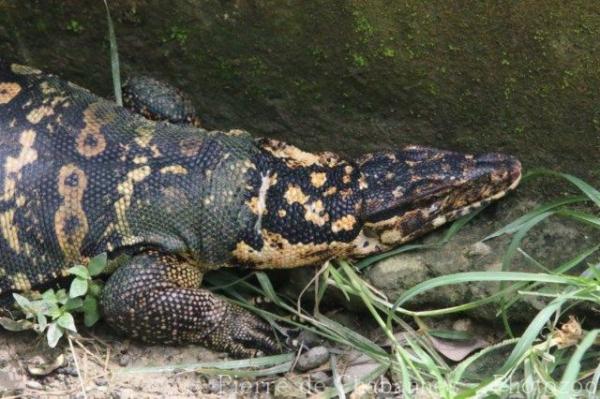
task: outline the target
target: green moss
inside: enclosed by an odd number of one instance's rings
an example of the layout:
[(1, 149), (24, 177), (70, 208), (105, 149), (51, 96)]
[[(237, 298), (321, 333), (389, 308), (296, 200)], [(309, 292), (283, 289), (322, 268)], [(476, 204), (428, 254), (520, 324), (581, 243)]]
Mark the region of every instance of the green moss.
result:
[(363, 55), (354, 53), (356, 54), (352, 54), (352, 58), (354, 63), (357, 67), (362, 68), (366, 67), (368, 64), (367, 60), (366, 59)]
[(163, 37), (162, 41), (165, 42), (172, 41), (176, 42), (180, 46), (184, 48), (188, 40), (188, 30), (179, 26), (171, 26), (167, 35)]
[(366, 16), (362, 15), (358, 10), (354, 10), (353, 14), (355, 18), (355, 31), (361, 35), (364, 41), (368, 41), (374, 34), (375, 30), (369, 21)]
[(385, 57), (391, 58), (395, 57), (396, 53), (396, 51), (392, 48), (388, 47), (384, 47), (382, 51), (382, 55)]
[[(600, 5), (582, 0), (569, 4), (551, 0), (542, 7), (532, 1), (502, 3), (470, 2), (468, 8), (453, 2), (426, 2), (415, 0), (391, 3), (385, 0), (332, 2), (328, 0), (285, 3), (272, 0), (250, 2), (192, 1), (173, 1), (168, 11), (152, 4), (131, 1), (111, 3), (124, 73), (149, 73), (175, 83), (191, 93), (212, 127), (239, 127), (289, 140), (312, 149), (329, 148), (353, 154), (384, 146), (397, 146), (411, 142), (477, 151), (500, 150), (519, 154), (527, 165), (561, 167), (585, 177), (588, 167), (582, 166), (582, 157), (592, 158), (600, 129), (600, 55), (597, 51)], [(104, 7), (91, 0), (52, 6), (43, 2), (20, 2), (13, 0), (0, 7), (0, 52), (67, 77), (102, 95), (111, 95), (110, 71), (105, 45)], [(70, 20), (85, 28), (76, 33), (64, 27), (75, 26)]]
[[(71, 32), (76, 34), (81, 32), (84, 29), (80, 22), (75, 19), (71, 19), (67, 22), (66, 27), (66, 29)], [(46, 24), (42, 24), (43, 27)]]

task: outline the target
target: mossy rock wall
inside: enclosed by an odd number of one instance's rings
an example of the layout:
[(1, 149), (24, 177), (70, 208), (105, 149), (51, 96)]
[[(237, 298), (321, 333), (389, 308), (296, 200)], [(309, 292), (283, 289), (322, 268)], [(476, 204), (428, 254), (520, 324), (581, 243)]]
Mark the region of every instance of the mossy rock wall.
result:
[[(380, 148), (415, 143), (471, 151), (503, 151), (519, 155), (527, 167), (542, 166), (574, 173), (598, 182), (600, 146), (600, 1), (463, 1), (441, 2), (372, 0), (368, 1), (251, 1), (181, 0), (169, 1), (110, 1), (124, 75), (144, 73), (172, 82), (191, 94), (208, 128), (244, 128), (256, 134), (284, 139), (311, 150), (326, 149), (352, 155)], [(101, 1), (13, 1), (0, 1), (0, 56), (54, 72), (107, 97), (112, 95), (105, 9)]]

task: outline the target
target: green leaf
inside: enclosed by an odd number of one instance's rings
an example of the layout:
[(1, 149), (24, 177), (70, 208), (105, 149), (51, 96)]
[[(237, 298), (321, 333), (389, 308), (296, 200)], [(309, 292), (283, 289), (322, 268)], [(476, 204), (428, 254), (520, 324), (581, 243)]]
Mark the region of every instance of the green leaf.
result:
[(49, 315), (54, 308), (58, 308), (56, 302), (51, 301), (47, 301), (43, 299), (40, 300), (32, 301), (31, 302), (31, 309), (30, 309), (32, 313), (37, 315), (38, 314)]
[(92, 296), (88, 295), (84, 298), (83, 302), (82, 309), (85, 312), (89, 312), (94, 310), (97, 309), (97, 304), (98, 302), (96, 298)]
[(76, 265), (68, 269), (69, 274), (74, 275), (80, 278), (85, 279), (90, 279), (90, 273), (86, 267), (81, 265)]
[(6, 317), (0, 317), (0, 325), (5, 329), (9, 331), (19, 332), (20, 331), (28, 330), (33, 328), (33, 323), (29, 321), (24, 319), (18, 320), (14, 320), (10, 318)]
[(59, 303), (64, 305), (67, 301), (68, 301), (69, 297), (65, 289), (61, 289), (56, 292), (57, 301), (59, 302)]
[(404, 292), (395, 302), (393, 309), (396, 309), (417, 295), (427, 291), (441, 286), (476, 281), (480, 282), (487, 281), (517, 281), (540, 282), (563, 284), (569, 284), (572, 280), (564, 276), (539, 273), (511, 272), (489, 272), (465, 272), (441, 276), (430, 279), (418, 284)]
[(49, 316), (54, 320), (58, 319), (63, 313), (63, 312), (57, 305), (50, 307), (46, 313), (43, 313), (47, 316)]
[(69, 299), (64, 305), (63, 310), (68, 311), (78, 310), (82, 307), (83, 303), (83, 299), (79, 297), (75, 298), (69, 298)]
[(281, 373), (288, 372), (294, 360), (294, 353), (285, 353), (285, 354), (234, 360), (224, 360), (195, 363), (176, 364), (156, 366), (136, 367), (128, 367), (119, 371), (119, 374), (140, 374), (155, 373), (176, 372), (197, 372), (209, 370), (216, 370), (225, 375), (226, 371), (230, 370), (240, 375), (244, 375), (244, 368), (259, 369), (249, 376), (257, 377), (274, 374), (272, 368), (268, 369), (261, 369), (261, 368), (273, 366), (285, 366), (276, 372)]
[(97, 323), (100, 319), (100, 315), (98, 311), (93, 313), (85, 313), (84, 316), (84, 325), (87, 327), (91, 327)]
[(42, 299), (48, 302), (54, 302), (54, 303), (58, 302), (57, 296), (53, 289), (47, 289), (42, 295)]
[(569, 217), (582, 222), (586, 223), (600, 229), (600, 217), (587, 213), (565, 209), (558, 212), (559, 215)]
[(584, 181), (574, 176), (564, 173), (558, 173), (554, 172), (553, 174), (564, 178), (576, 186), (598, 206), (600, 206), (600, 192)]
[(45, 315), (40, 313), (39, 313), (36, 315), (38, 328), (40, 332), (45, 330), (45, 329), (47, 326), (47, 319)]
[(49, 325), (47, 333), (47, 339), (48, 345), (51, 349), (52, 348), (56, 347), (57, 344), (60, 339), (64, 334), (63, 330), (58, 326), (56, 322), (54, 322)]
[(107, 253), (102, 253), (94, 257), (89, 260), (88, 267), (89, 274), (93, 277), (97, 276), (103, 272), (107, 265)]
[(88, 286), (88, 281), (89, 280), (77, 277), (71, 282), (69, 293), (70, 298), (74, 298), (82, 296), (87, 292)]
[(88, 295), (83, 302), (84, 319), (84, 323), (86, 327), (90, 327), (96, 323), (100, 318), (100, 313), (97, 299), (93, 297)]
[(521, 225), (542, 214), (549, 213), (554, 213), (555, 209), (563, 207), (565, 205), (586, 201), (586, 196), (574, 196), (561, 199), (547, 203), (529, 212), (493, 233), (485, 237), (482, 241), (484, 241), (506, 234), (511, 234), (520, 229)]
[(523, 354), (529, 349), (544, 327), (546, 323), (555, 312), (558, 311), (566, 299), (562, 298), (559, 300), (555, 300), (538, 312), (518, 341), (511, 353), (497, 373), (504, 374), (516, 366)]
[(96, 297), (100, 297), (102, 292), (103, 286), (104, 285), (100, 282), (96, 281), (93, 281), (89, 283), (88, 292), (88, 294), (93, 296)]
[(51, 317), (54, 321), (55, 320), (61, 316), (63, 312), (62, 311), (55, 303), (53, 306), (49, 306), (47, 310), (44, 314)]
[(475, 339), (474, 335), (470, 333), (465, 331), (449, 330), (444, 330), (438, 329), (440, 330), (429, 330), (428, 333), (432, 336), (438, 338), (455, 341), (467, 341)]
[(56, 322), (59, 326), (66, 330), (72, 331), (73, 332), (77, 332), (73, 317), (70, 313), (66, 312), (60, 316)]
[(18, 306), (23, 310), (27, 312), (29, 312), (32, 307), (33, 307), (31, 301), (25, 297), (19, 294), (15, 293), (13, 293), (13, 297)]
[(278, 296), (268, 276), (263, 272), (257, 272), (256, 276), (261, 286), (264, 291), (266, 296), (273, 302), (277, 304), (282, 302)]

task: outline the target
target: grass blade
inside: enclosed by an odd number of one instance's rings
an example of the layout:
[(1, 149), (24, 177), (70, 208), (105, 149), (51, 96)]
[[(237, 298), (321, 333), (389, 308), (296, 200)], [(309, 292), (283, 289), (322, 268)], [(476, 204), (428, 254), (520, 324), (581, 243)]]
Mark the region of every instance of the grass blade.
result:
[(233, 360), (212, 362), (204, 362), (180, 364), (151, 367), (130, 367), (120, 370), (119, 373), (128, 374), (159, 373), (181, 371), (195, 371), (201, 369), (213, 369), (222, 371), (225, 370), (231, 370), (242, 371), (241, 368), (255, 368), (277, 366), (288, 364), (288, 371), (295, 356), (294, 352), (285, 354), (237, 360)]
[[(552, 272), (553, 274), (560, 275), (566, 273), (578, 265), (590, 256), (600, 249), (600, 244), (599, 244), (580, 253), (573, 258), (568, 260), (554, 269)], [(518, 283), (513, 286), (514, 290), (531, 290), (542, 284), (537, 282), (536, 282), (527, 287), (526, 288), (527, 283)], [(510, 307), (520, 299), (518, 296), (515, 296), (503, 305), (506, 309)]]
[(576, 211), (568, 209), (563, 209), (565, 210), (561, 210), (556, 214), (568, 217), (585, 223), (594, 226), (592, 227), (600, 228), (600, 217), (588, 213)]
[(449, 285), (477, 281), (532, 281), (562, 284), (567, 284), (571, 282), (571, 278), (542, 273), (506, 272), (467, 272), (441, 276), (420, 283), (408, 290), (398, 298), (394, 305), (394, 309), (400, 306), (417, 295), (426, 291), (445, 285)]
[(356, 263), (357, 270), (361, 270), (369, 266), (374, 263), (378, 262), (389, 257), (397, 255), (406, 252), (417, 249), (423, 249), (430, 248), (432, 245), (418, 244), (410, 244), (408, 245), (404, 245), (397, 248), (396, 249), (379, 254), (367, 257)]
[(123, 106), (121, 87), (120, 66), (117, 43), (116, 36), (113, 23), (108, 5), (107, 0), (104, 0), (106, 11), (107, 18), (110, 49), (111, 68), (115, 101), (119, 106)]
[(513, 350), (501, 368), (498, 373), (503, 374), (514, 368), (521, 358), (531, 346), (538, 336), (552, 315), (557, 312), (566, 300), (566, 297), (561, 298), (553, 301), (539, 312), (532, 321), (518, 341)]
[(574, 392), (573, 388), (578, 379), (578, 374), (580, 370), (581, 361), (585, 353), (594, 343), (600, 332), (600, 328), (589, 332), (577, 347), (569, 361), (561, 379), (557, 399), (568, 399), (574, 397)]
[(600, 361), (598, 365), (599, 366), (597, 366), (590, 382), (591, 382), (591, 386), (590, 393), (593, 394), (597, 394), (598, 392), (598, 387), (600, 380)]
[(517, 337), (512, 339), (508, 339), (495, 344), (483, 349), (482, 350), (460, 362), (450, 374), (452, 380), (456, 385), (462, 380), (468, 368), (478, 360), (492, 352), (504, 347), (507, 346), (516, 344), (518, 341)]
[(281, 304), (282, 302), (275, 290), (268, 276), (263, 272), (255, 273), (261, 287), (265, 293), (266, 296), (272, 301), (277, 304)]
[(484, 241), (506, 234), (511, 234), (518, 230), (522, 224), (537, 216), (563, 206), (575, 203), (584, 202), (588, 199), (584, 196), (574, 196), (547, 203), (518, 218), (504, 227), (485, 237), (482, 241)]
[(335, 355), (331, 355), (330, 360), (330, 366), (332, 371), (332, 375), (334, 387), (336, 391), (337, 396), (341, 399), (345, 399), (346, 397), (344, 388), (342, 383), (342, 379), (337, 369), (337, 361)]
[(576, 177), (569, 174), (564, 173), (550, 172), (549, 174), (562, 177), (570, 182), (576, 186), (591, 200), (598, 206), (600, 207), (600, 192), (590, 185), (581, 179)]

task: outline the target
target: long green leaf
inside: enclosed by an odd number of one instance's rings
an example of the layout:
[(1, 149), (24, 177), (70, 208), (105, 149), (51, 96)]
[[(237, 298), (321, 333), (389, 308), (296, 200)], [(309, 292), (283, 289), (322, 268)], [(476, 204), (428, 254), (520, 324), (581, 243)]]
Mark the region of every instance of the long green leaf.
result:
[[(600, 249), (600, 244), (599, 244), (580, 253), (571, 259), (568, 260), (554, 269), (552, 273), (557, 275), (561, 275), (571, 270)], [(507, 308), (511, 306), (518, 301), (519, 301), (520, 297), (519, 296), (515, 296), (503, 305)], [(511, 287), (517, 290), (522, 290), (528, 283), (518, 283)], [(535, 282), (527, 287), (528, 290), (532, 290), (542, 284), (538, 282)]]
[(561, 210), (556, 214), (568, 217), (588, 224), (596, 228), (600, 228), (600, 217), (588, 213), (567, 209), (563, 209), (565, 210)]
[(550, 202), (539, 207), (518, 218), (504, 227), (485, 237), (482, 241), (484, 241), (506, 234), (511, 234), (518, 230), (522, 224), (539, 215), (562, 207), (565, 205), (582, 202), (584, 202), (588, 199), (584, 196), (575, 196), (571, 197), (565, 198)]
[(502, 263), (502, 270), (505, 271), (509, 270), (513, 258), (523, 239), (528, 232), (530, 230), (536, 225), (554, 213), (552, 212), (544, 212), (530, 219), (526, 222), (520, 225), (509, 246), (503, 256)]
[(590, 185), (581, 179), (572, 175), (564, 173), (550, 172), (550, 174), (562, 177), (564, 178), (576, 186), (589, 198), (598, 206), (600, 207), (600, 192)]
[[(519, 226), (519, 228), (512, 238), (509, 246), (502, 257), (502, 271), (509, 271), (513, 259), (525, 236), (533, 227), (554, 213), (549, 211), (536, 215)], [(505, 330), (510, 337), (514, 337), (510, 324), (508, 320), (508, 316), (505, 310), (506, 308), (502, 305), (501, 312), (501, 317)], [(501, 291), (505, 288), (503, 281), (500, 286)], [(501, 301), (503, 305), (507, 300), (504, 297)]]
[(599, 362), (592, 377), (591, 382), (590, 392), (594, 394), (598, 394), (598, 388), (600, 381), (600, 362)]
[(281, 303), (281, 300), (277, 294), (268, 276), (263, 272), (257, 272), (256, 276), (263, 290), (267, 296), (270, 300), (277, 304)]
[(540, 311), (531, 322), (515, 346), (515, 347), (503, 365), (498, 372), (500, 374), (504, 374), (515, 367), (522, 356), (531, 346), (538, 336), (551, 316), (560, 309), (560, 308), (567, 299), (563, 297), (552, 302)]
[(108, 5), (107, 0), (104, 0), (106, 11), (108, 27), (109, 38), (110, 48), (111, 68), (115, 101), (119, 106), (123, 106), (121, 87), (120, 66), (117, 43), (116, 36), (113, 23)]
[(398, 298), (394, 305), (394, 309), (400, 306), (417, 295), (429, 290), (442, 286), (477, 281), (534, 281), (550, 283), (565, 284), (569, 284), (572, 280), (568, 277), (539, 273), (507, 272), (466, 272), (440, 276), (420, 283), (408, 290)]
[(258, 368), (274, 366), (285, 364), (293, 361), (295, 354), (292, 353), (278, 355), (246, 359), (225, 361), (207, 362), (190, 363), (158, 366), (154, 367), (130, 367), (119, 370), (118, 373), (127, 374), (159, 373), (179, 371), (195, 371), (201, 369), (233, 370), (240, 371), (245, 368)]
[(433, 245), (417, 244), (411, 244), (407, 245), (403, 245), (395, 249), (379, 254), (367, 257), (356, 263), (357, 270), (361, 270), (369, 266), (374, 263), (378, 262), (389, 257), (394, 256), (399, 254), (417, 249), (422, 249), (431, 248)]

